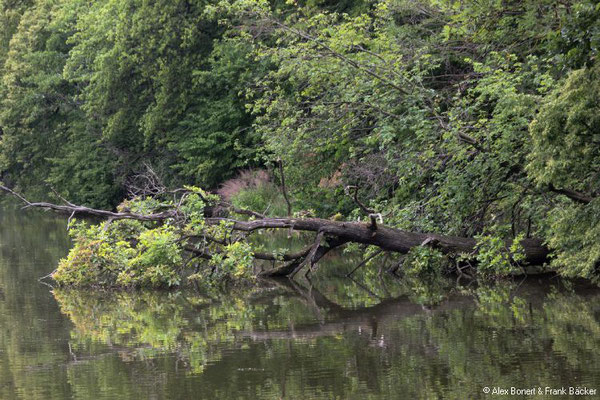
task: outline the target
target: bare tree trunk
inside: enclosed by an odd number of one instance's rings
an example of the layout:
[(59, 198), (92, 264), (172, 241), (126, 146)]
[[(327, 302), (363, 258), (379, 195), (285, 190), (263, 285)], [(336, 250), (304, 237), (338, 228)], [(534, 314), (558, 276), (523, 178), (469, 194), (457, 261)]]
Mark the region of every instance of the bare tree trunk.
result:
[[(427, 245), (438, 249), (445, 254), (473, 253), (475, 251), (476, 239), (427, 233), (418, 233), (404, 231), (378, 224), (374, 230), (371, 223), (333, 221), (316, 218), (266, 218), (261, 220), (249, 221), (234, 221), (233, 229), (248, 232), (263, 229), (276, 229), (291, 228), (298, 231), (324, 232), (325, 237), (330, 237), (345, 242), (351, 242), (377, 246), (386, 251), (396, 252), (405, 254), (415, 247), (423, 245)], [(530, 264), (540, 264), (547, 260), (548, 250), (539, 239), (525, 239), (519, 242), (523, 248), (526, 262)], [(209, 219), (209, 222), (217, 223), (222, 219)], [(507, 247), (512, 244), (509, 240)]]

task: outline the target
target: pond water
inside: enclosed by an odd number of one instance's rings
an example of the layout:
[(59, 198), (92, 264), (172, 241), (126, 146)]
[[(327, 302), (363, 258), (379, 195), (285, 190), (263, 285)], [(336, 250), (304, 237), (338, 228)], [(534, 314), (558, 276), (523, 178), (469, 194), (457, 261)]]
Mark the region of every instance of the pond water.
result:
[[(600, 390), (600, 292), (594, 287), (545, 278), (487, 287), (411, 287), (372, 268), (361, 270), (355, 281), (324, 276), (352, 266), (341, 256), (322, 266), (313, 282), (271, 281), (227, 294), (205, 293), (192, 290), (177, 292), (114, 292), (54, 290), (37, 279), (51, 272), (70, 247), (63, 219), (46, 214), (0, 211), (0, 399), (436, 399), (499, 398), (482, 392), (485, 387), (546, 388), (579, 387)], [(423, 306), (433, 290), (442, 301), (436, 306)], [(531, 398), (572, 398), (547, 394)]]

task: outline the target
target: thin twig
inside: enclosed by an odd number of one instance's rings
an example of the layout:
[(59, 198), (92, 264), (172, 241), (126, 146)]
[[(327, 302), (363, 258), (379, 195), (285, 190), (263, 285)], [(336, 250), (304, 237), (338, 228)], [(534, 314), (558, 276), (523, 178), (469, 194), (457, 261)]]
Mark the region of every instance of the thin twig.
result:
[(356, 271), (361, 267), (364, 265), (366, 265), (369, 261), (377, 256), (383, 252), (383, 250), (379, 250), (377, 251), (368, 257), (366, 258), (355, 267), (352, 271), (347, 274), (346, 273), (346, 277), (351, 277), (355, 271)]
[[(370, 214), (375, 214), (375, 210), (369, 208), (362, 203), (358, 198), (358, 186), (349, 185), (344, 188), (345, 194), (352, 198), (353, 200), (365, 214), (369, 215)], [(353, 194), (350, 193), (351, 189), (355, 189)]]
[(281, 187), (283, 195), (287, 205), (288, 216), (292, 216), (292, 208), (291, 203), (288, 196), (285, 181), (285, 177), (283, 167), (283, 161), (280, 159), (277, 160), (281, 181)]

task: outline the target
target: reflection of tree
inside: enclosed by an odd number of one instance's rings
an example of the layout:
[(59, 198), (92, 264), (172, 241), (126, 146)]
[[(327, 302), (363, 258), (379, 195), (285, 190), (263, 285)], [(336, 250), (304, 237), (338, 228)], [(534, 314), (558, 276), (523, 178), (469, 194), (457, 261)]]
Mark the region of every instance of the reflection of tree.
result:
[(599, 296), (594, 297), (592, 301), (581, 301), (580, 296), (558, 296), (543, 306), (543, 316), (548, 322), (546, 336), (552, 339), (552, 345), (554, 350), (560, 353), (565, 357), (571, 368), (591, 369), (600, 372), (600, 311)]
[[(276, 339), (309, 339), (318, 337), (338, 334), (351, 331), (368, 333), (378, 346), (386, 346), (385, 339), (378, 335), (378, 327), (391, 321), (422, 314), (424, 310), (423, 306), (412, 302), (407, 296), (383, 299), (376, 305), (352, 308), (347, 308), (333, 302), (326, 297), (314, 286), (305, 287), (295, 281), (287, 280), (274, 281), (274, 283), (295, 294), (311, 310), (318, 320), (312, 323), (294, 326), (290, 329), (280, 330), (255, 330), (239, 333), (239, 335), (250, 337), (255, 340)], [(452, 302), (444, 303), (437, 308), (437, 312), (470, 303), (468, 298), (460, 298)]]
[(92, 292), (55, 290), (54, 297), (72, 324), (60, 315), (50, 293), (35, 278), (50, 272), (68, 249), (64, 223), (54, 218), (17, 218), (8, 212), (0, 216), (0, 398), (40, 399), (61, 398), (123, 399), (128, 398), (399, 398), (480, 398), (482, 385), (539, 386), (584, 385), (595, 387), (600, 369), (600, 297), (597, 290), (582, 292), (549, 291), (547, 279), (540, 285), (525, 283), (518, 287), (473, 285), (462, 294), (455, 287), (438, 306), (424, 307), (414, 303), (421, 298), (430, 299), (442, 293), (437, 285), (422, 290), (377, 272), (377, 268), (361, 268), (354, 276), (356, 282), (332, 277), (346, 274), (350, 263), (346, 255), (334, 255), (326, 261), (332, 264), (313, 277), (313, 282), (295, 283), (284, 281), (268, 282), (258, 288), (235, 289), (232, 293), (203, 295), (193, 292)]
[(59, 259), (68, 252), (69, 241), (65, 234), (66, 221), (51, 215), (39, 213), (23, 215), (2, 207), (0, 211), (0, 399), (13, 399), (19, 393), (20, 397), (32, 400), (54, 398), (70, 398), (71, 394), (68, 388), (57, 383), (66, 377), (65, 370), (61, 365), (66, 360), (60, 349), (65, 344), (55, 338), (68, 335), (70, 325), (57, 321), (58, 313), (56, 305), (46, 287), (38, 283), (37, 278), (50, 272), (56, 265)]
[[(436, 345), (439, 359), (447, 360), (448, 375), (451, 379), (447, 387), (455, 388), (444, 397), (454, 398), (465, 397), (464, 382), (471, 382), (473, 396), (477, 396), (477, 389), (487, 385), (496, 385), (505, 387), (516, 386), (521, 381), (523, 387), (556, 385), (558, 381), (566, 386), (580, 384), (593, 385), (594, 377), (600, 371), (598, 361), (600, 354), (600, 321), (598, 317), (600, 295), (586, 301), (583, 297), (564, 294), (549, 295), (538, 287), (526, 285), (518, 290), (519, 297), (511, 297), (505, 286), (476, 288), (475, 292), (477, 307), (448, 313), (442, 318), (434, 318), (423, 322), (423, 327)], [(567, 365), (571, 355), (580, 361), (576, 364)], [(590, 306), (581, 308), (582, 303)], [(595, 360), (589, 363), (582, 360)]]
[[(220, 348), (240, 346), (236, 339), (236, 333), (252, 328), (255, 324), (271, 327), (280, 327), (282, 317), (295, 316), (300, 322), (307, 313), (302, 305), (290, 300), (280, 301), (271, 288), (241, 290), (215, 298), (188, 292), (167, 293), (163, 292), (95, 292), (72, 290), (55, 290), (54, 295), (64, 313), (69, 316), (76, 328), (72, 333), (73, 347), (75, 351), (94, 341), (103, 343), (120, 351), (125, 358), (140, 356), (147, 357), (167, 352), (176, 354), (179, 360), (195, 372), (200, 372), (206, 364), (220, 359)], [(272, 302), (265, 302), (264, 291), (269, 291)]]
[[(319, 393), (346, 398), (355, 396), (393, 398), (399, 393), (415, 398), (478, 398), (484, 385), (549, 386), (592, 383), (600, 365), (600, 307), (598, 294), (587, 301), (581, 296), (555, 293), (545, 298), (547, 291), (525, 283), (517, 289), (517, 303), (513, 292), (488, 286), (474, 289), (475, 301), (471, 295), (454, 295), (437, 307), (425, 308), (412, 302), (404, 295), (362, 307), (344, 307), (316, 287), (287, 281), (274, 281), (256, 289), (240, 289), (229, 295), (204, 297), (193, 293), (97, 293), (66, 291), (54, 291), (62, 310), (73, 321), (72, 346), (76, 358), (99, 342), (119, 354), (122, 362), (143, 361), (143, 365), (154, 362), (138, 373), (160, 380), (158, 370), (175, 368), (164, 364), (167, 353), (177, 368), (191, 371), (199, 385), (194, 388), (207, 398), (243, 397), (318, 397)], [(174, 384), (168, 378), (162, 388), (166, 390)]]

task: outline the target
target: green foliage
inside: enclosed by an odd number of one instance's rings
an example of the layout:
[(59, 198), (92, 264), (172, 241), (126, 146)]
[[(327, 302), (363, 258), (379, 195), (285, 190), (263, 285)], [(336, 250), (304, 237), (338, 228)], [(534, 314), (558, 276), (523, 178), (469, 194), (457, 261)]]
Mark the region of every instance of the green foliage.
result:
[(2, 71), (7, 55), (11, 39), (17, 29), (21, 18), (23, 14), (28, 8), (32, 6), (34, 2), (31, 0), (20, 0), (16, 1), (8, 0), (1, 0), (0, 5), (0, 71)]
[(252, 121), (238, 92), (260, 71), (248, 56), (248, 44), (222, 39), (222, 29), (204, 17), (205, 1), (165, 1), (152, 4), (137, 0), (119, 1), (105, 0), (92, 3), (76, 0), (61, 0), (0, 4), (0, 18), (3, 28), (0, 49), (1, 82), (0, 89), (0, 124), (2, 135), (0, 142), (0, 172), (5, 180), (30, 195), (39, 197), (47, 195), (46, 182), (74, 202), (100, 207), (116, 205), (122, 198), (128, 180), (147, 164), (155, 165), (165, 183), (191, 182), (213, 187), (242, 167), (258, 164), (254, 149), (257, 139), (251, 127)]
[(127, 269), (130, 261), (136, 254), (129, 241), (146, 229), (138, 222), (123, 220), (109, 225), (105, 223), (89, 226), (85, 223), (73, 222), (70, 227), (70, 234), (74, 241), (74, 246), (70, 251), (67, 257), (61, 260), (56, 270), (53, 274), (53, 277), (59, 285), (86, 286), (112, 286), (116, 284), (116, 278), (118, 274)]
[[(73, 222), (70, 227), (70, 233), (75, 243), (67, 257), (61, 260), (57, 269), (52, 276), (60, 286), (140, 287), (169, 288), (179, 286), (186, 276), (192, 280), (199, 280), (203, 283), (218, 282), (241, 282), (254, 279), (253, 262), (253, 250), (249, 244), (242, 241), (243, 237), (232, 237), (230, 224), (223, 220), (220, 224), (206, 225), (203, 214), (206, 201), (214, 200), (214, 196), (206, 196), (200, 188), (190, 187), (178, 202), (179, 218), (160, 223), (128, 220), (109, 221), (97, 224)], [(150, 198), (140, 198), (125, 202), (119, 208), (127, 208), (131, 212), (150, 213), (169, 204)], [(185, 252), (191, 248), (202, 253), (212, 254), (208, 262), (194, 272), (189, 264), (189, 255)], [(216, 242), (208, 242), (202, 238), (207, 234)]]
[(444, 278), (444, 273), (447, 268), (448, 261), (444, 255), (438, 250), (428, 246), (419, 246), (413, 248), (407, 255), (402, 265), (402, 271), (405, 275), (405, 280), (409, 287), (411, 299), (418, 304), (429, 305), (436, 305), (446, 298), (448, 285), (450, 283)]
[(598, 281), (600, 270), (600, 225), (597, 220), (600, 210), (600, 201), (596, 200), (587, 206), (577, 206), (571, 205), (555, 210), (549, 219), (549, 234), (548, 245), (555, 250), (555, 256), (551, 263), (564, 275), (571, 277), (581, 277)]
[(243, 189), (233, 196), (232, 195), (231, 201), (233, 205), (239, 208), (243, 208), (253, 210), (257, 210), (262, 213), (265, 212), (269, 215), (278, 216), (285, 216), (287, 213), (287, 206), (279, 188), (271, 182), (266, 182), (266, 183), (257, 187)]
[[(496, 232), (486, 240), (482, 239), (479, 257), (484, 275), (507, 275), (520, 252), (501, 248), (519, 237), (535, 234), (549, 241), (557, 253), (569, 250), (558, 247), (549, 224), (555, 208), (547, 200), (548, 184), (598, 195), (595, 126), (598, 78), (594, 64), (597, 37), (597, 7), (588, 1), (463, 2), (435, 1), (418, 3), (397, 0), (378, 2), (373, 12), (351, 15), (301, 7), (283, 16), (264, 2), (240, 1), (220, 2), (225, 20), (246, 17), (237, 38), (252, 42), (256, 59), (275, 66), (258, 85), (247, 90), (251, 109), (257, 117), (256, 128), (263, 136), (267, 150), (287, 161), (287, 171), (297, 202), (306, 206), (314, 199), (328, 199), (329, 208), (314, 207), (321, 216), (350, 212), (341, 188), (346, 185), (359, 185), (362, 201), (388, 213), (386, 222), (404, 229), (483, 237), (488, 232)], [(269, 40), (250, 35), (258, 21), (270, 25), (273, 33)], [(586, 67), (565, 80), (569, 66)], [(554, 264), (556, 268), (568, 268), (556, 257)], [(597, 223), (598, 217), (591, 211), (585, 214)]]
[[(547, 96), (536, 118), (531, 124), (532, 151), (529, 157), (528, 172), (540, 187), (552, 186), (561, 189), (573, 190), (584, 194), (600, 194), (597, 167), (600, 163), (600, 152), (598, 144), (600, 137), (599, 119), (600, 111), (600, 99), (598, 93), (600, 86), (599, 76), (600, 70), (597, 64), (592, 68), (573, 71), (561, 86)], [(598, 221), (598, 210), (597, 199), (586, 206), (561, 199), (551, 209), (546, 226), (546, 233), (549, 245), (555, 250), (556, 257), (551, 263), (567, 275), (591, 278), (597, 275), (600, 256)]]
[(443, 254), (438, 250), (428, 246), (421, 246), (412, 248), (404, 263), (405, 267), (403, 269), (407, 274), (420, 277), (424, 277), (434, 275), (439, 275), (443, 272), (444, 258)]
[(482, 277), (502, 277), (517, 272), (516, 265), (519, 261), (523, 260), (523, 249), (519, 242), (523, 239), (523, 235), (517, 237), (508, 248), (504, 240), (500, 237), (492, 235), (482, 235), (476, 237), (477, 240), (476, 251), (477, 249), (476, 258), (478, 262), (477, 271)]
[[(209, 263), (214, 266), (213, 277), (217, 279), (224, 277), (230, 276), (237, 280), (250, 280), (254, 278), (253, 269), (253, 256), (251, 247), (248, 243), (237, 242), (224, 246), (224, 253), (213, 255)], [(194, 275), (189, 278), (194, 278)]]
[(66, 58), (71, 46), (66, 42), (74, 29), (76, 14), (86, 7), (79, 2), (37, 2), (23, 13), (18, 29), (12, 37), (6, 61), (4, 65), (0, 90), (0, 126), (3, 133), (0, 142), (0, 170), (6, 180), (30, 193), (38, 195), (47, 191), (41, 187), (44, 182), (52, 183), (73, 201), (104, 206), (113, 201), (116, 195), (113, 185), (113, 156), (109, 153), (103, 153), (101, 145), (97, 143), (95, 123), (87, 122), (76, 101), (76, 87), (62, 76)]
[(563, 18), (560, 34), (554, 33), (555, 36), (552, 49), (561, 65), (572, 68), (579, 68), (593, 65), (598, 54), (598, 50), (600, 43), (600, 5), (597, 1), (589, 0), (587, 1), (573, 2), (571, 10)]
[(172, 229), (158, 228), (143, 231), (138, 237), (139, 242), (136, 247), (137, 255), (128, 261), (127, 268), (119, 273), (116, 283), (125, 286), (158, 286), (165, 285), (169, 287), (179, 285), (180, 279), (177, 271), (182, 265), (183, 259), (181, 255), (181, 249), (176, 244), (178, 237)]
[[(343, 187), (356, 186), (360, 200), (386, 216), (385, 223), (403, 229), (471, 237), (494, 236), (480, 245), (480, 260), (489, 275), (506, 275), (510, 257), (500, 256), (500, 246), (522, 236), (538, 236), (553, 248), (555, 268), (580, 277), (596, 273), (597, 236), (591, 227), (599, 221), (592, 201), (575, 204), (559, 193), (573, 190), (589, 200), (598, 197), (599, 68), (596, 62), (599, 37), (598, 3), (591, 0), (464, 1), (436, 0), (327, 1), (201, 0), (188, 1), (42, 0), (0, 3), (2, 30), (0, 49), (0, 176), (10, 185), (41, 197), (48, 193), (46, 183), (74, 202), (106, 207), (116, 205), (144, 164), (153, 166), (166, 186), (193, 184), (214, 188), (243, 169), (269, 166), (276, 158), (284, 161), (287, 185), (296, 209), (312, 209), (320, 217), (361, 215)], [(274, 185), (235, 192), (231, 199), (236, 205), (280, 215), (286, 211)], [(198, 231), (209, 229), (190, 211)], [(558, 236), (571, 231), (572, 240)]]
[(532, 149), (528, 171), (538, 184), (543, 185), (551, 184), (559, 188), (566, 188), (588, 192), (600, 191), (600, 186), (594, 170), (600, 161), (600, 151), (598, 147), (598, 139), (600, 135), (600, 94), (600, 66), (589, 69), (581, 69), (572, 72), (561, 86), (546, 97), (537, 117), (531, 124)]
[(177, 153), (177, 157), (172, 167), (187, 179), (204, 185), (215, 186), (232, 177), (238, 169), (255, 166), (260, 161), (255, 153), (259, 139), (251, 126), (252, 118), (247, 111), (241, 92), (252, 80), (254, 76), (260, 76), (264, 70), (251, 59), (251, 46), (247, 43), (225, 38), (215, 42), (213, 50), (206, 60), (207, 66), (192, 72), (193, 103), (171, 131), (167, 139), (168, 147)]

